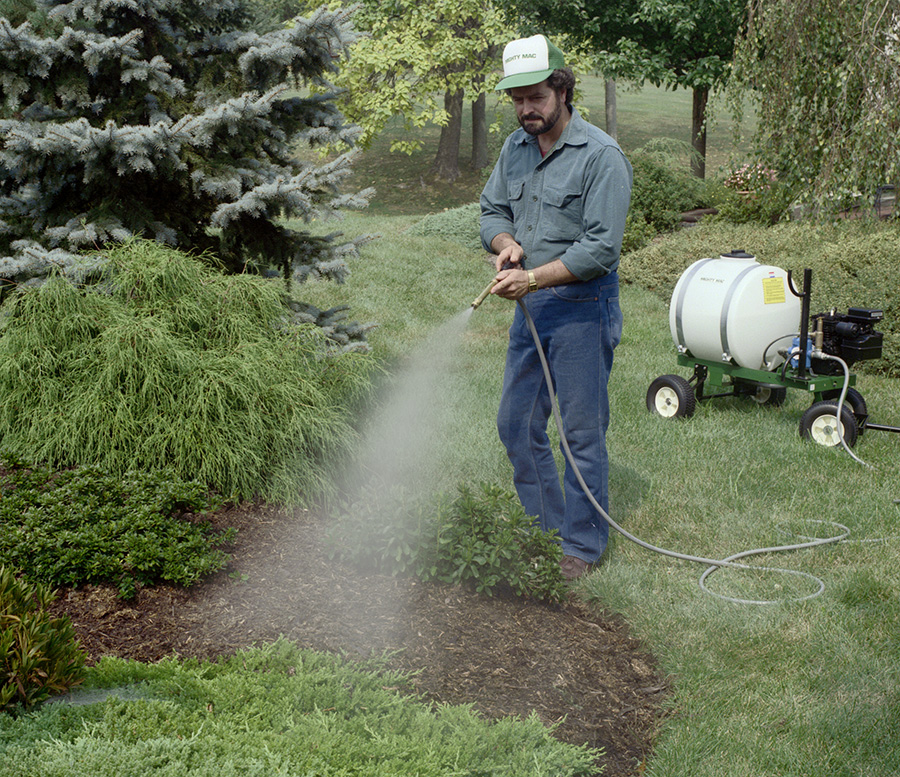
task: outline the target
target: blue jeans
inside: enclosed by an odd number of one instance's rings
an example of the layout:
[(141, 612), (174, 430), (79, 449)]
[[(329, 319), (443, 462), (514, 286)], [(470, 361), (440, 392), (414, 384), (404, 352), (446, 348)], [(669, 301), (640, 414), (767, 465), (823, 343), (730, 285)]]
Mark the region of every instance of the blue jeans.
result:
[[(565, 435), (583, 477), (598, 503), (608, 512), (608, 487), (609, 465), (605, 439), (610, 417), (607, 386), (613, 360), (613, 352), (621, 337), (622, 319), (618, 297), (618, 275), (613, 273), (594, 280), (543, 289), (522, 298), (536, 326), (549, 366), (561, 413)], [(547, 433), (552, 404), (537, 350), (522, 311), (517, 305), (510, 338), (497, 423), (499, 434), (513, 466), (515, 487), (526, 513), (537, 517), (543, 530), (557, 529), (564, 553), (593, 564), (607, 548), (609, 527), (584, 494), (567, 459), (562, 485)]]

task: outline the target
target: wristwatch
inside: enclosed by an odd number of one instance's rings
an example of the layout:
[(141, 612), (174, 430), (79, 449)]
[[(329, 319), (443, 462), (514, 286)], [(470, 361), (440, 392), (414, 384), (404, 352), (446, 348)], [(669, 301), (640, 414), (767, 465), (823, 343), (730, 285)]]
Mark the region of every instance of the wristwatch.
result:
[(528, 269), (527, 273), (528, 281), (528, 292), (531, 293), (537, 291), (538, 287), (536, 279), (533, 271)]

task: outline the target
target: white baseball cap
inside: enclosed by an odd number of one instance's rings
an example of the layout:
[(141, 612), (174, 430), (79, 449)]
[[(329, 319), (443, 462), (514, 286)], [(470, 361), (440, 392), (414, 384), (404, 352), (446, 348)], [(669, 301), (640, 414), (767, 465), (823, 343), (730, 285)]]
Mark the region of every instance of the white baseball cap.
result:
[(500, 90), (537, 84), (547, 79), (554, 70), (565, 67), (564, 57), (561, 51), (543, 35), (536, 35), (531, 37), (512, 41), (504, 48), (503, 57), (504, 77), (494, 89)]

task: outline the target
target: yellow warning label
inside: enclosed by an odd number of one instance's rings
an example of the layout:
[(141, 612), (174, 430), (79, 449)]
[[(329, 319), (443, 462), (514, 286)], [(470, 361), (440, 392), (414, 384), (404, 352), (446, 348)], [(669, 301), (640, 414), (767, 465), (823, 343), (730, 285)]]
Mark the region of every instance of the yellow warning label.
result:
[(776, 277), (762, 278), (764, 297), (764, 304), (777, 304), (786, 302), (786, 292), (783, 278)]

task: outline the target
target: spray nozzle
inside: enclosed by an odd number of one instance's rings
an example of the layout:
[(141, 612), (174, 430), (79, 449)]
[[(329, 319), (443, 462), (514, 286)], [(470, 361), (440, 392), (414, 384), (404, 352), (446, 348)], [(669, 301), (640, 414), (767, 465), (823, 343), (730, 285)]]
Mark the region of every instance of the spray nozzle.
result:
[(473, 309), (477, 309), (490, 293), (492, 289), (496, 283), (496, 280), (492, 280), (490, 284), (484, 289), (472, 303), (471, 306)]
[[(492, 289), (497, 282), (495, 278), (470, 305), (473, 309), (477, 309), (490, 293)], [(507, 270), (512, 269), (516, 266), (511, 261), (507, 261), (499, 268), (502, 270)]]

